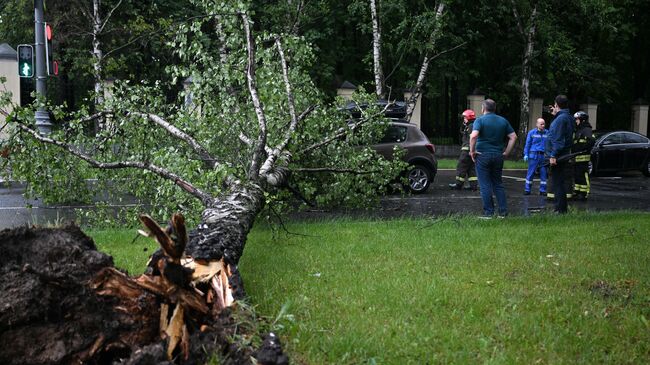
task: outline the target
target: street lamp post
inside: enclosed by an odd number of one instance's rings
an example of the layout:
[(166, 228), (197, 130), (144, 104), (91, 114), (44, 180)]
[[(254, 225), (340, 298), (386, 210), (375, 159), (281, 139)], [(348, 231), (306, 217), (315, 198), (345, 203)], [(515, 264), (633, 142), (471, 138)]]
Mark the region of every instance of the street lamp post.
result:
[[(34, 0), (35, 28), (35, 61), (36, 91), (45, 101), (47, 97), (47, 81), (46, 68), (44, 22), (43, 19), (43, 4), (44, 0)], [(44, 107), (39, 107), (35, 114), (36, 126), (40, 134), (46, 135), (51, 133), (52, 124), (49, 118), (49, 114)]]

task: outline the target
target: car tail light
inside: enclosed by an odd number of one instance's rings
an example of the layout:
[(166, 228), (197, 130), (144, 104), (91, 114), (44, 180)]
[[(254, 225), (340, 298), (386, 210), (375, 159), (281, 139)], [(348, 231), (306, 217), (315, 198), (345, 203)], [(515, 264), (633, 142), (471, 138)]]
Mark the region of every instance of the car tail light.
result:
[(433, 154), (435, 154), (435, 147), (434, 145), (429, 143), (430, 144), (426, 144), (425, 147)]

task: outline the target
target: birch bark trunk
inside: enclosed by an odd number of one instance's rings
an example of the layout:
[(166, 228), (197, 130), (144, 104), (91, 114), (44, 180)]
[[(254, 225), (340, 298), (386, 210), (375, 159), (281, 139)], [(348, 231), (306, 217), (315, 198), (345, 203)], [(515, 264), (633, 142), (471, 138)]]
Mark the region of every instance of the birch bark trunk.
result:
[[(99, 105), (104, 102), (103, 91), (102, 68), (103, 54), (99, 37), (102, 29), (102, 22), (100, 14), (101, 0), (93, 0), (93, 25), (92, 36), (93, 58), (93, 71), (95, 100), (95, 105)], [(95, 123), (95, 131), (96, 133), (104, 129), (104, 118), (98, 118)]]
[(370, 0), (373, 36), (373, 49), (374, 69), (374, 73), (376, 89), (376, 94), (378, 98), (384, 98), (384, 78), (381, 57), (381, 30), (378, 15), (378, 0)]

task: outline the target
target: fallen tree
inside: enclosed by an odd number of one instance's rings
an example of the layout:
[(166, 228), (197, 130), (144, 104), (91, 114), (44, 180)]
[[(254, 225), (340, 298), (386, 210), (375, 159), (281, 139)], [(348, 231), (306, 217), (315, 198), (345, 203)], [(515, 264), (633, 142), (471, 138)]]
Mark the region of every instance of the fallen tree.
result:
[[(312, 54), (299, 38), (270, 35), (254, 36), (247, 11), (201, 2), (205, 14), (175, 28), (172, 44), (182, 62), (169, 68), (176, 78), (191, 76), (194, 84), (179, 99), (192, 100), (184, 105), (168, 102), (161, 83), (133, 85), (127, 81), (118, 84), (100, 112), (93, 115), (78, 114), (52, 135), (43, 136), (33, 128), (33, 114), (22, 108), (12, 115), (13, 138), (7, 143), (14, 172), (43, 183), (70, 172), (70, 155), (94, 169), (109, 172), (96, 176), (111, 180), (114, 188), (149, 194), (147, 199), (158, 203), (158, 218), (177, 208), (192, 216), (201, 211), (196, 227), (185, 241), (184, 226), (176, 215), (168, 229), (159, 228), (151, 218), (141, 218), (161, 246), (145, 275), (132, 279), (111, 268), (108, 259), (87, 252), (98, 260), (78, 269), (81, 275), (69, 284), (81, 290), (83, 282), (90, 280), (91, 299), (74, 301), (74, 308), (91, 312), (92, 329), (80, 329), (88, 319), (73, 325), (64, 334), (93, 332), (63, 354), (55, 353), (62, 333), (35, 325), (27, 331), (37, 332), (53, 355), (44, 360), (34, 357), (33, 363), (68, 363), (91, 360), (98, 363), (130, 358), (133, 363), (157, 363), (161, 353), (167, 354), (164, 361), (191, 362), (203, 358), (195, 354), (206, 341), (220, 342), (215, 337), (227, 336), (230, 318), (225, 308), (245, 295), (238, 267), (248, 235), (260, 211), (293, 195), (305, 203), (364, 203), (399, 174), (403, 164), (384, 160), (369, 149), (358, 147), (375, 139), (382, 132), (381, 110), (363, 109), (361, 118), (348, 123), (334, 109), (323, 105), (308, 76)], [(271, 336), (265, 340), (268, 349), (254, 355), (259, 363), (282, 363), (277, 341)], [(25, 266), (17, 259), (13, 276), (31, 272), (33, 282), (53, 275), (40, 264)], [(227, 349), (225, 358), (251, 362), (250, 353), (236, 347)], [(100, 134), (88, 136), (84, 129), (99, 117), (107, 122)], [(2, 330), (8, 342), (12, 327), (10, 320)], [(10, 237), (35, 234), (29, 231), (5, 233)], [(52, 156), (48, 164), (34, 162), (41, 156)], [(84, 249), (93, 251), (86, 238), (80, 238)], [(167, 341), (165, 350), (159, 345), (161, 331)], [(70, 228), (67, 233), (79, 238), (81, 233)], [(179, 189), (195, 201), (179, 197)], [(9, 348), (5, 358), (15, 358)]]

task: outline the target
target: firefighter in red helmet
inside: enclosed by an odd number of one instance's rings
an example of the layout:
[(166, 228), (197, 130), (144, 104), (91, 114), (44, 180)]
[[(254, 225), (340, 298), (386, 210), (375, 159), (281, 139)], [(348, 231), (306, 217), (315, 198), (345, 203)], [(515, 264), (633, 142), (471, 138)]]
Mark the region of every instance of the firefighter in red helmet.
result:
[(457, 163), (456, 174), (456, 182), (449, 184), (450, 189), (461, 190), (466, 181), (469, 184), (464, 187), (466, 188), (475, 191), (477, 190), (478, 180), (476, 176), (476, 171), (474, 162), (469, 154), (469, 138), (473, 128), (473, 123), (476, 118), (475, 111), (468, 109), (462, 113), (463, 121), (460, 131), (461, 137), (461, 152)]

